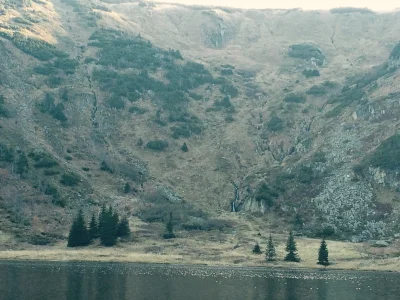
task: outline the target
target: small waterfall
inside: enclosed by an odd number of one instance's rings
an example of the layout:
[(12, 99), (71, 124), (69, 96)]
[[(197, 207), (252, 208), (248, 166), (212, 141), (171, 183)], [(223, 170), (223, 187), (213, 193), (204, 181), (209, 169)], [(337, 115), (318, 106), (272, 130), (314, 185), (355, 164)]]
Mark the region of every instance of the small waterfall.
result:
[(236, 210), (235, 203), (233, 200), (232, 205), (232, 212), (234, 212), (235, 214)]

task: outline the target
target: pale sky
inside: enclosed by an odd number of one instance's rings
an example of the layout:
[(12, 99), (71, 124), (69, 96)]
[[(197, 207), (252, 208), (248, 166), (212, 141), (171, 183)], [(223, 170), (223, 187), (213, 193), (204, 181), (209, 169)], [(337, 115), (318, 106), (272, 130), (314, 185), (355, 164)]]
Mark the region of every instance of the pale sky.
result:
[(337, 7), (365, 7), (377, 11), (384, 11), (393, 10), (400, 7), (400, 2), (397, 0), (317, 0), (278, 0), (273, 1), (269, 0), (155, 0), (159, 2), (177, 3), (191, 5), (218, 6), (242, 8), (253, 8), (257, 9), (274, 8), (281, 8), (285, 9), (292, 8), (301, 8), (306, 10), (311, 9), (322, 10), (326, 10)]

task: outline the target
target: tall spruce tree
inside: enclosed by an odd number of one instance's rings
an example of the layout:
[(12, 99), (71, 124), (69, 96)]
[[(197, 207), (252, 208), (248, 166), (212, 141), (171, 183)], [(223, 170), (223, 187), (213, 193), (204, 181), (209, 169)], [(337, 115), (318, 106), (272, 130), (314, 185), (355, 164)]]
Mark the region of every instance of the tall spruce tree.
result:
[(89, 227), (89, 237), (91, 241), (99, 237), (99, 227), (96, 218), (95, 214), (93, 213)]
[(117, 236), (120, 237), (129, 237), (131, 233), (129, 225), (129, 222), (127, 218), (125, 216), (124, 219), (123, 217), (118, 225)]
[(100, 238), (101, 244), (105, 246), (110, 247), (115, 245), (117, 241), (117, 235), (118, 215), (113, 213), (112, 207), (110, 206), (108, 210), (104, 209), (104, 213), (103, 211), (99, 214), (101, 215), (100, 230)]
[(163, 236), (164, 239), (171, 239), (176, 237), (173, 231), (173, 221), (172, 212), (170, 212), (170, 214), (168, 222), (166, 224), (166, 232)]
[(103, 204), (99, 214), (98, 221), (98, 228), (99, 234), (100, 234), (102, 226), (103, 223), (106, 217), (107, 212), (105, 204)]
[(300, 259), (297, 253), (297, 247), (294, 238), (292, 230), (289, 235), (286, 247), (286, 252), (288, 252), (285, 258), (284, 259), (285, 261), (294, 262), (299, 262), (300, 260)]
[(270, 262), (270, 261), (274, 261), (276, 257), (276, 254), (275, 247), (274, 243), (272, 239), (272, 235), (270, 234), (266, 250), (266, 260)]
[(325, 238), (323, 238), (323, 240), (321, 242), (318, 254), (318, 260), (317, 264), (325, 266), (325, 267), (329, 265), (328, 252), (327, 244), (326, 243)]
[(90, 242), (89, 235), (85, 222), (82, 210), (79, 210), (77, 217), (74, 220), (69, 233), (68, 242), (67, 246), (70, 247), (76, 247), (85, 246), (89, 245)]

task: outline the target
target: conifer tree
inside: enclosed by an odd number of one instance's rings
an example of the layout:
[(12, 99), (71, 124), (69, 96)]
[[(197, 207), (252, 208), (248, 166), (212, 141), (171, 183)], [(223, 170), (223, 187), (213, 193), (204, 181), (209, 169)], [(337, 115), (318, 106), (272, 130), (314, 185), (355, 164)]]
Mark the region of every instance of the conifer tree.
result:
[(261, 254), (261, 249), (258, 243), (256, 243), (252, 251), (254, 254)]
[(325, 267), (329, 265), (328, 252), (327, 244), (326, 243), (325, 238), (323, 238), (320, 245), (318, 256), (318, 260), (317, 264), (325, 266)]
[(99, 235), (102, 227), (102, 223), (103, 224), (106, 217), (106, 213), (107, 213), (105, 204), (103, 204), (101, 210), (99, 214), (98, 221), (98, 227), (99, 233)]
[(300, 259), (297, 253), (297, 247), (294, 238), (292, 230), (289, 235), (286, 247), (286, 252), (288, 252), (284, 260), (286, 261), (295, 262), (299, 262), (300, 260)]
[(171, 239), (176, 237), (174, 233), (173, 232), (172, 212), (170, 212), (170, 215), (169, 220), (166, 225), (166, 231), (167, 231), (163, 236), (164, 239)]
[(125, 216), (124, 219), (123, 217), (118, 225), (117, 236), (120, 237), (129, 237), (131, 233), (129, 225), (129, 222), (127, 218)]
[(267, 246), (266, 253), (266, 260), (269, 261), (274, 261), (276, 257), (275, 245), (274, 244), (272, 239), (272, 235), (270, 234)]
[(82, 210), (79, 210), (78, 214), (73, 223), (71, 227), (68, 239), (68, 243), (67, 246), (70, 247), (74, 247), (85, 246), (89, 245), (90, 241), (89, 239), (89, 235), (85, 222)]
[(23, 175), (28, 171), (29, 167), (28, 159), (27, 158), (24, 152), (22, 152), (19, 156), (17, 161), (16, 162), (16, 173), (22, 175)]
[(99, 237), (99, 226), (98, 226), (96, 218), (94, 213), (93, 213), (89, 227), (89, 237), (91, 241)]
[(100, 238), (101, 244), (105, 246), (110, 247), (115, 245), (117, 240), (117, 225), (118, 215), (113, 213), (111, 205), (107, 211), (104, 207), (104, 212), (103, 209), (101, 213), (100, 232)]

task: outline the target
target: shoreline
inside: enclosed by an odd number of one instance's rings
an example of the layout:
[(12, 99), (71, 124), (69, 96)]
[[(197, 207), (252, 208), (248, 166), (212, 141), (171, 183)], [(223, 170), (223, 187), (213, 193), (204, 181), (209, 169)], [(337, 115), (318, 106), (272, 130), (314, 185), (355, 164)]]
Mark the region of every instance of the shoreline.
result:
[(380, 272), (400, 273), (400, 257), (373, 259), (358, 259), (348, 260), (344, 257), (342, 262), (334, 261), (331, 266), (325, 268), (306, 260), (296, 263), (285, 262), (281, 260), (269, 263), (263, 261), (265, 255), (252, 255), (251, 259), (238, 263), (225, 259), (214, 261), (198, 259), (188, 255), (152, 254), (131, 251), (119, 248), (114, 249), (106, 248), (66, 249), (51, 247), (46, 248), (23, 250), (6, 250), (0, 251), (0, 262), (58, 262), (62, 263), (66, 262), (95, 263), (121, 263), (186, 267), (190, 266), (197, 267), (238, 268), (261, 269), (283, 270), (306, 271), (357, 271)]

